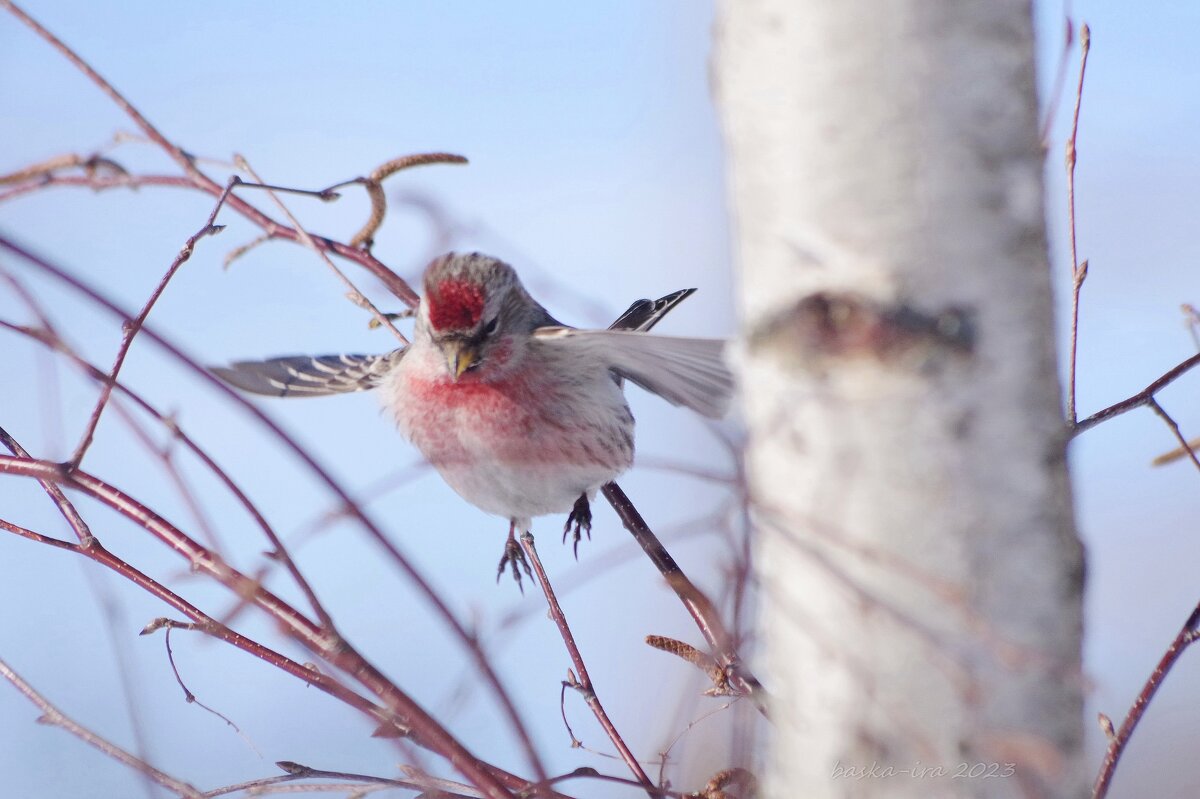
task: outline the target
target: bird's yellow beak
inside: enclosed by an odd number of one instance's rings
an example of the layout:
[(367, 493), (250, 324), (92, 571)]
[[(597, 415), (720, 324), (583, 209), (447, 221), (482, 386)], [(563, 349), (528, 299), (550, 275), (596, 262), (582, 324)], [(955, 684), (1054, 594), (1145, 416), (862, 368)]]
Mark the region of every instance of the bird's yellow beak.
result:
[(476, 346), (468, 342), (446, 342), (443, 346), (443, 353), (446, 359), (448, 368), (456, 381), (478, 360), (478, 352)]

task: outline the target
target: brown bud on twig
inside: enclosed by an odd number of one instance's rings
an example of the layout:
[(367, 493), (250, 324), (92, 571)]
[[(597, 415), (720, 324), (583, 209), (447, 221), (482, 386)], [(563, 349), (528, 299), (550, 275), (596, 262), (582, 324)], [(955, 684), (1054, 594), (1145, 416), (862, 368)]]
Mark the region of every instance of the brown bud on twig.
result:
[(1114, 725), (1110, 717), (1102, 712), (1098, 714), (1098, 721), (1101, 729), (1104, 733), (1107, 740), (1111, 742), (1116, 739), (1116, 734)]
[(389, 739), (408, 737), (412, 729), (397, 719), (392, 719), (381, 723), (372, 733), (370, 737)]
[(161, 629), (173, 629), (194, 630), (198, 628), (198, 625), (194, 623), (184, 622), (164, 617), (158, 617), (149, 622), (138, 634), (142, 636), (149, 635)]
[(312, 772), (311, 768), (292, 761), (276, 761), (275, 765), (285, 772), (292, 775), (306, 775)]

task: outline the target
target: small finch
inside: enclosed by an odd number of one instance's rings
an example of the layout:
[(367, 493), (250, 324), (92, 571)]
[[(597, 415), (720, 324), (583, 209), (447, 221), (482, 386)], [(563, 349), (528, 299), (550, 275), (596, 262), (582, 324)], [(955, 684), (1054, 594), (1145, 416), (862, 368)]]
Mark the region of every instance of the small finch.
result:
[(291, 356), (212, 369), (215, 374), (243, 391), (272, 396), (315, 396), (377, 388), (400, 429), (459, 495), (483, 511), (509, 519), (509, 535), (497, 576), (509, 562), (518, 581), (517, 562), (524, 562), (514, 534), (530, 532), (532, 516), (569, 512), (563, 538), (574, 527), (575, 544), (591, 526), (590, 500), (599, 488), (632, 466), (634, 421), (621, 386), (626, 379), (671, 402), (715, 418), (725, 413), (734, 384), (722, 357), (722, 340), (655, 336), (645, 332), (695, 289), (681, 290), (655, 301), (638, 300), (607, 330), (582, 330), (562, 325), (528, 294), (511, 266), (487, 255), (450, 253), (433, 261), (426, 270), (411, 345), (382, 355)]

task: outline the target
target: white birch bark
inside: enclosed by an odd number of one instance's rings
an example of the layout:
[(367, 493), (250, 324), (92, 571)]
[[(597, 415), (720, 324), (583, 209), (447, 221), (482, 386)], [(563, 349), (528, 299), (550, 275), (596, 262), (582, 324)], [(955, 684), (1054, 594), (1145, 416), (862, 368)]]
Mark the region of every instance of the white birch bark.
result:
[(745, 325), (740, 373), (750, 438), (747, 457), (760, 534), (757, 560), (762, 580), (762, 678), (776, 698), (774, 744), (764, 774), (770, 797), (875, 796), (1071, 796), (1081, 794), (1082, 684), (1080, 669), (1082, 551), (1074, 529), (1057, 377), (1037, 135), (1031, 9), (1025, 0), (724, 0), (717, 30), (716, 83), (726, 132)]

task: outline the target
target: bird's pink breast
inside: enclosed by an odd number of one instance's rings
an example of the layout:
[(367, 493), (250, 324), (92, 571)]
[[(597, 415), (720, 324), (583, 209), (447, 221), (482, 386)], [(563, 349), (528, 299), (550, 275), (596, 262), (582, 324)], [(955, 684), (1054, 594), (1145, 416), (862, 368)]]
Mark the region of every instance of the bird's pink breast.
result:
[(623, 469), (625, 459), (602, 443), (603, 431), (562, 421), (562, 399), (552, 387), (537, 384), (520, 373), (512, 377), (488, 382), (472, 379), (452, 380), (448, 376), (429, 379), (410, 377), (407, 382), (407, 427), (413, 441), (434, 465), (486, 459), (508, 464), (601, 463)]
[(388, 402), (402, 431), (460, 495), (485, 511), (513, 519), (568, 511), (579, 496), (616, 477), (632, 464), (632, 421), (618, 386), (602, 371), (588, 381), (568, 370), (544, 368), (535, 357), (525, 357), (520, 365), (502, 374), (473, 369), (456, 381), (450, 376), (436, 351), (416, 346), (395, 374)]

